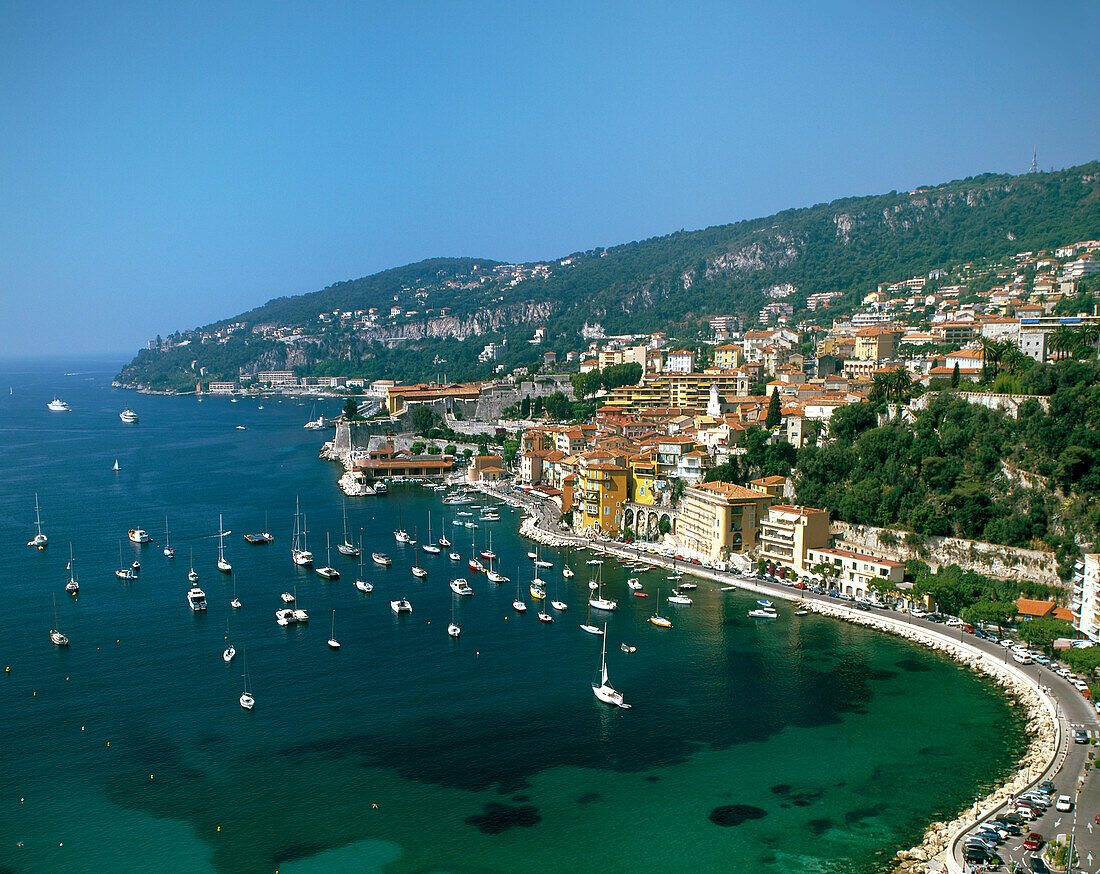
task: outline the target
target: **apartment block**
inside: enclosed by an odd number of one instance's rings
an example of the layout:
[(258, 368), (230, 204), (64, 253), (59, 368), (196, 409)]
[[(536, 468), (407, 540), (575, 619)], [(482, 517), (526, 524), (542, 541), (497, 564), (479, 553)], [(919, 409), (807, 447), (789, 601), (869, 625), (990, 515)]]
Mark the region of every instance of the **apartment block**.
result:
[(677, 534), (682, 546), (715, 562), (726, 561), (732, 554), (750, 551), (756, 548), (760, 522), (772, 500), (768, 496), (736, 484), (721, 482), (709, 482), (686, 488), (677, 523)]
[(771, 506), (761, 525), (760, 539), (761, 545), (760, 557), (773, 564), (800, 574), (807, 571), (806, 557), (808, 549), (820, 549), (827, 546), (829, 535), (829, 515), (828, 510), (780, 504)]

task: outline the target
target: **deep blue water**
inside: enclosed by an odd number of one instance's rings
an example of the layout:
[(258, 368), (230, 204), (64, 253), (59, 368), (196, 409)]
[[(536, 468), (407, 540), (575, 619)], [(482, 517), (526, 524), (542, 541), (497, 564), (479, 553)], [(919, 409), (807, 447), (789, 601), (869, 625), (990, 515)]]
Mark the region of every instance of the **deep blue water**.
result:
[[(359, 562), (331, 552), (342, 579), (330, 583), (290, 563), (289, 550), (295, 498), (307, 515), (311, 549), (323, 564), (326, 532), (336, 544), (343, 536), (338, 470), (316, 456), (324, 434), (303, 430), (312, 402), (149, 397), (109, 388), (116, 363), (0, 364), (0, 536), (4, 614), (0, 768), (0, 865), (12, 870), (305, 871), (676, 871), (690, 868), (771, 871), (872, 871), (918, 839), (928, 821), (951, 815), (1006, 773), (1023, 750), (1022, 719), (987, 682), (900, 640), (815, 616), (755, 624), (744, 615), (755, 598), (701, 580), (692, 607), (662, 606), (676, 627), (666, 632), (647, 624), (664, 573), (642, 574), (650, 599), (627, 598), (625, 569), (605, 565), (607, 589), (623, 606), (608, 619), (609, 671), (633, 709), (612, 711), (589, 692), (599, 661), (599, 639), (581, 632), (588, 577), (583, 555), (547, 552), (556, 567), (541, 574), (571, 607), (550, 626), (512, 612), (516, 584), (497, 587), (448, 561), (393, 542), (394, 526), (451, 537), (465, 558), (472, 543), (434, 494), (415, 486), (395, 486), (387, 497), (348, 500), (348, 528), (395, 559), (390, 569), (364, 566), (376, 590), (367, 596), (353, 588)], [(513, 510), (501, 507), (502, 520), (476, 529), (478, 550), (491, 529), (502, 570), (526, 589), (532, 570)], [(282, 629), (274, 623), (280, 592), (295, 588), (311, 623)], [(190, 552), (211, 609), (194, 616), (185, 603)], [(455, 604), (461, 639), (446, 636), (453, 598), (446, 582), (461, 573), (477, 592)], [(216, 572), (218, 513), (223, 514), (232, 578)], [(30, 550), (36, 490), (50, 546)], [(251, 713), (239, 707), (244, 652), (258, 705)], [(124, 564), (140, 557), (143, 572), (133, 584), (116, 579), (121, 539)], [(81, 586), (77, 599), (64, 594), (70, 542)], [(48, 642), (56, 597), (58, 623), (73, 645), (60, 651)], [(250, 547), (240, 535), (264, 528), (265, 516), (275, 543)], [(125, 540), (130, 527), (145, 527), (155, 543), (139, 548)], [(229, 666), (222, 661), (227, 618), (238, 656)], [(393, 616), (389, 599), (409, 597), (413, 616)], [(50, 413), (45, 405), (57, 393), (73, 406), (70, 413)], [(177, 558), (161, 556), (166, 515)], [(117, 413), (128, 406), (140, 414), (140, 425), (124, 426)], [(430, 572), (422, 582), (408, 572), (415, 559)], [(334, 610), (338, 653), (326, 647)], [(571, 582), (560, 577), (564, 559), (578, 572)], [(244, 609), (229, 610), (234, 584)]]

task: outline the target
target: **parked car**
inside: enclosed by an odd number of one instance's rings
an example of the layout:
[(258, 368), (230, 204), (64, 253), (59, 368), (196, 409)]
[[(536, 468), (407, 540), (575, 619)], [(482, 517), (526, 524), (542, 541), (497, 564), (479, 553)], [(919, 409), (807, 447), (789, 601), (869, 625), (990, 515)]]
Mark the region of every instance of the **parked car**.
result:
[(1022, 833), (1019, 823), (1011, 821), (1007, 818), (1015, 815), (1009, 813), (1004, 813), (997, 819), (993, 821), (997, 826), (1005, 831), (1009, 835), (1018, 835)]
[(1062, 812), (1068, 812), (1072, 810), (1073, 804), (1070, 796), (1066, 795), (1059, 796), (1055, 805), (1057, 811)]
[(1031, 658), (1026, 652), (1022, 653), (1017, 651), (1013, 651), (1012, 656), (1013, 660), (1020, 664), (1025, 665), (1032, 664), (1033, 660)]
[(1039, 849), (1045, 841), (1039, 832), (1030, 832), (1023, 844), (1024, 849), (1031, 851), (1035, 851)]
[(1030, 822), (1039, 817), (1036, 811), (1027, 805), (1021, 804), (1014, 809), (1013, 812), (1024, 820)]
[(1051, 781), (1047, 780), (1037, 785), (1036, 788), (1049, 794), (1054, 794), (1056, 790), (1055, 784)]
[(1049, 869), (1039, 856), (1032, 856), (1029, 860), (1029, 864), (1032, 874), (1049, 874)]

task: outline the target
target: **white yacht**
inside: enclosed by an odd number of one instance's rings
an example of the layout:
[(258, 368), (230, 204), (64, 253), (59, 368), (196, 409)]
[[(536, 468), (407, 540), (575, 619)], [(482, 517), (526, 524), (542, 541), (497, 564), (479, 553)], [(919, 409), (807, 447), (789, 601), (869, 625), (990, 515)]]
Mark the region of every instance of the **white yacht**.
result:
[(69, 646), (69, 639), (62, 632), (57, 629), (56, 596), (54, 596), (53, 607), (54, 605), (54, 628), (50, 630), (50, 640), (57, 646)]
[(190, 607), (193, 612), (205, 611), (207, 608), (206, 596), (203, 590), (196, 586), (192, 586), (187, 593), (187, 600)]
[(495, 570), (488, 570), (485, 575), (489, 581), (495, 583), (504, 583), (509, 581), (509, 579)]
[(670, 603), (684, 605), (689, 605), (693, 603), (691, 598), (685, 596), (677, 592), (667, 597), (667, 601)]
[(372, 555), (372, 560), (377, 564), (384, 566), (389, 566), (392, 564), (392, 560), (387, 554), (375, 552)]
[(412, 542), (412, 539), (404, 529), (399, 529), (394, 531), (395, 541), (402, 544), (408, 544)]
[(245, 652), (243, 659), (245, 663), (243, 672), (244, 686), (244, 690), (239, 699), (239, 703), (244, 709), (249, 710), (254, 708), (255, 700), (251, 692), (248, 670), (247, 669), (247, 656)]
[(71, 543), (70, 545), (70, 559), (68, 564), (68, 568), (70, 571), (70, 579), (66, 584), (65, 588), (66, 592), (75, 595), (79, 592), (79, 585), (75, 574), (75, 570)]
[(313, 559), (312, 553), (307, 549), (304, 521), (299, 509), (299, 503), (296, 497), (296, 504), (294, 528), (292, 539), (292, 561), (299, 566), (311, 566)]
[(345, 555), (355, 557), (360, 554), (359, 548), (349, 541), (347, 531), (346, 502), (343, 507), (343, 527), (344, 539), (343, 543), (339, 544), (337, 548), (339, 553)]
[(41, 550), (47, 546), (48, 542), (48, 537), (42, 532), (37, 493), (35, 493), (35, 510), (36, 522), (35, 520), (36, 533), (32, 540), (26, 545), (35, 547)]
[(617, 609), (617, 601), (610, 599), (605, 599), (602, 595), (602, 576), (598, 573), (597, 583), (598, 582), (596, 596), (589, 599), (589, 604), (594, 608), (606, 611), (612, 611)]
[(145, 543), (150, 542), (150, 537), (144, 529), (138, 528), (128, 529), (128, 538), (135, 543)]
[(411, 569), (413, 575), (419, 578), (423, 578), (427, 576), (427, 571), (421, 567), (417, 566), (413, 566)]
[(413, 611), (410, 602), (405, 599), (398, 599), (390, 602), (391, 608), (395, 614), (409, 613), (410, 615)]
[(631, 706), (624, 703), (622, 693), (614, 689), (609, 683), (606, 662), (606, 623), (601, 633), (604, 637), (601, 657), (601, 681), (599, 686), (592, 684), (593, 694), (601, 701), (625, 709)]
[(193, 547), (191, 550), (191, 563), (188, 575), (189, 582), (193, 583), (197, 583), (199, 578), (199, 574), (194, 570), (193, 563)]
[(316, 574), (328, 580), (334, 580), (340, 577), (339, 571), (330, 566), (330, 555), (331, 551), (329, 535), (326, 533), (326, 566), (319, 568), (315, 568)]
[(224, 538), (227, 533), (223, 528), (221, 514), (219, 514), (219, 555), (217, 563), (217, 567), (220, 572), (227, 574), (232, 573), (232, 565), (224, 558)]
[(474, 591), (465, 579), (459, 578), (451, 580), (450, 587), (456, 594), (465, 596), (472, 595)]
[(59, 398), (56, 398), (47, 404), (49, 410), (57, 412), (62, 412), (69, 411), (70, 409), (69, 405), (64, 401)]
[(135, 412), (128, 408), (119, 414), (121, 421), (128, 424), (135, 424), (139, 422), (139, 418)]
[(356, 579), (355, 585), (358, 590), (365, 593), (370, 593), (373, 589), (373, 584), (363, 579)]
[(333, 649), (340, 649), (340, 643), (335, 639), (334, 632), (334, 626), (335, 610), (333, 610), (332, 617), (332, 624), (330, 632), (330, 637), (327, 642), (329, 647)]

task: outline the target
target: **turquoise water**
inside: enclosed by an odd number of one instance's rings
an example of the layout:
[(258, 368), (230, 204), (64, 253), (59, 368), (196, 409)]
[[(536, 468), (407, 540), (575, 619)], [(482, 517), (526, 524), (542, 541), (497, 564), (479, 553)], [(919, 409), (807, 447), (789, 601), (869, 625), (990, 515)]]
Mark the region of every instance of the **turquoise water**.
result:
[[(989, 683), (900, 640), (813, 615), (755, 624), (744, 615), (756, 598), (700, 580), (692, 607), (663, 606), (676, 628), (664, 632), (647, 623), (663, 573), (642, 574), (650, 599), (627, 598), (625, 569), (606, 564), (607, 591), (623, 605), (608, 620), (610, 678), (634, 708), (613, 711), (595, 700), (588, 687), (599, 666), (600, 640), (578, 630), (587, 593), (586, 555), (567, 556), (578, 576), (562, 580), (563, 552), (548, 551), (556, 567), (541, 574), (571, 607), (550, 626), (511, 610), (517, 587), (471, 579), (476, 595), (457, 601), (458, 642), (445, 635), (453, 598), (446, 582), (468, 569), (393, 542), (394, 526), (449, 536), (467, 557), (471, 534), (424, 488), (397, 486), (387, 497), (348, 500), (348, 528), (395, 559), (392, 568), (364, 567), (377, 588), (367, 596), (353, 588), (359, 562), (331, 552), (342, 579), (330, 583), (290, 563), (289, 545), (295, 496), (308, 516), (311, 547), (322, 564), (326, 531), (342, 540), (341, 498), (333, 465), (316, 458), (322, 434), (303, 430), (311, 404), (141, 396), (109, 388), (114, 363), (0, 366), (0, 530), (4, 616), (0, 765), (0, 869), (182, 872), (645, 871), (716, 870), (867, 872), (882, 870), (897, 849), (915, 844), (928, 822), (951, 815), (1007, 773), (1023, 750), (1022, 717)], [(478, 550), (490, 530), (505, 573), (526, 585), (532, 574), (513, 510), (503, 506), (500, 521), (476, 529)], [(283, 629), (273, 622), (280, 592), (294, 587), (312, 622)], [(233, 534), (225, 540), (243, 610), (230, 611), (234, 581), (216, 570), (218, 513)], [(184, 602), (191, 549), (211, 609), (194, 616)], [(36, 489), (50, 546), (42, 553), (29, 548)], [(121, 538), (125, 563), (140, 555), (142, 573), (134, 584), (115, 579)], [(63, 593), (70, 540), (82, 586), (77, 599)], [(240, 709), (244, 649), (257, 705), (251, 713)], [(48, 641), (56, 594), (59, 625), (73, 645), (58, 651)], [(239, 535), (264, 528), (265, 513), (276, 543), (250, 547)], [(227, 617), (239, 656), (228, 666), (221, 660)], [(146, 527), (155, 544), (133, 547), (125, 530)], [(160, 555), (166, 513), (177, 559)], [(387, 602), (405, 596), (415, 614), (396, 618)], [(123, 426), (116, 414), (129, 405), (142, 417), (138, 426)], [(45, 410), (55, 393), (73, 405), (68, 415)], [(415, 559), (430, 572), (423, 582), (408, 573)], [(326, 647), (334, 609), (338, 653)]]

